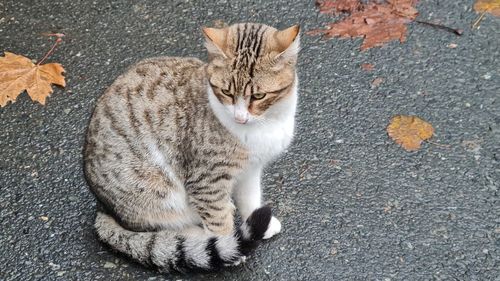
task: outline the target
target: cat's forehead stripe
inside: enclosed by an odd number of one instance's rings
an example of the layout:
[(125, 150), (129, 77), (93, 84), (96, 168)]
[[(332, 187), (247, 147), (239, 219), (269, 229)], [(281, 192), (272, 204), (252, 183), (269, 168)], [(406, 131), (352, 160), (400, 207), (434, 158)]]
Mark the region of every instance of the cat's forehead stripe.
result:
[[(234, 51), (235, 56), (232, 67), (235, 74), (232, 78), (229, 87), (234, 89), (241, 88), (246, 95), (247, 92), (247, 88), (250, 81), (254, 76), (254, 71), (258, 57), (260, 56), (264, 40), (264, 35), (267, 29), (266, 25), (250, 24), (246, 23), (243, 25), (236, 25), (236, 47)], [(250, 94), (254, 93), (253, 84), (250, 88)]]

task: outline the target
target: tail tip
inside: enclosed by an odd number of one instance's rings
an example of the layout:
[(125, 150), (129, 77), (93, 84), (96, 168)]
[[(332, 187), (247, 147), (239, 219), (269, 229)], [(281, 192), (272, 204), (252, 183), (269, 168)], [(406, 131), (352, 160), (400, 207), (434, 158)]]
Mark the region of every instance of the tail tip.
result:
[(272, 216), (272, 211), (270, 206), (266, 205), (253, 211), (246, 221), (247, 226), (249, 227), (250, 233), (250, 239), (255, 241), (263, 239), (264, 235), (267, 230), (271, 220)]

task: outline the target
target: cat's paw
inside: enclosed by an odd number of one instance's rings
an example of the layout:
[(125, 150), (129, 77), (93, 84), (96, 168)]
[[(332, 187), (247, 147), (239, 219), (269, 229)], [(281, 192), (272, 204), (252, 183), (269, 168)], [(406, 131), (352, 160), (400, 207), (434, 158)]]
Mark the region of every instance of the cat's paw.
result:
[(279, 220), (275, 217), (273, 216), (270, 221), (267, 229), (265, 233), (264, 234), (263, 239), (268, 239), (272, 237), (281, 231), (281, 224)]

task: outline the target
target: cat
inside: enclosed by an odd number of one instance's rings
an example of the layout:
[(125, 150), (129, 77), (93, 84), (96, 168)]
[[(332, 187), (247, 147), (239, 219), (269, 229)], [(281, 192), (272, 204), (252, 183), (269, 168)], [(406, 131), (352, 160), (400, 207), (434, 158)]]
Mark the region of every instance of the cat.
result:
[[(264, 167), (288, 147), (293, 137), (298, 85), (296, 66), (299, 49), (299, 25), (280, 30), (263, 24), (243, 23), (219, 29), (203, 28), (209, 63), (193, 58), (160, 57), (143, 60), (118, 77), (98, 100), (88, 127), (84, 150), (84, 172), (91, 190), (104, 209), (97, 212), (95, 227), (99, 239), (114, 249), (127, 255), (137, 262), (170, 272), (211, 271), (243, 262), (252, 249), (263, 239), (267, 239), (280, 232), (282, 223), (271, 214), (270, 206), (262, 206), (260, 178)], [(234, 213), (236, 206), (242, 219), (242, 225), (235, 230)]]

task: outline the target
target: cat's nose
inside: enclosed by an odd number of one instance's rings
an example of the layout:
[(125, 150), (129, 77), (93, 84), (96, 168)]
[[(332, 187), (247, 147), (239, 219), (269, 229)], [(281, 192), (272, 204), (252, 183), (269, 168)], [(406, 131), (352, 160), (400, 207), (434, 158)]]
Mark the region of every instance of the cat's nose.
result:
[(244, 99), (240, 97), (239, 96), (236, 100), (236, 102), (234, 108), (234, 118), (236, 122), (240, 124), (244, 124), (247, 123), (249, 114), (247, 108), (248, 105), (246, 104)]
[(235, 116), (235, 121), (240, 124), (244, 124), (248, 122), (248, 118), (239, 116)]

